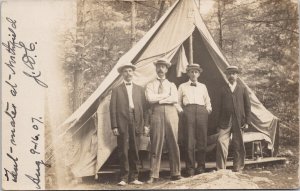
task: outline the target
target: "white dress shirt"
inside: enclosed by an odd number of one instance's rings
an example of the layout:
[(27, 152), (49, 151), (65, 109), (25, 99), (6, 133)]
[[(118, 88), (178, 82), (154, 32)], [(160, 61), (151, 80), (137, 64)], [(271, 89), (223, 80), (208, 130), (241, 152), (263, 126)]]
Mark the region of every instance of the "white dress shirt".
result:
[(236, 80), (233, 84), (229, 83), (228, 84), (230, 88), (231, 92), (235, 92), (234, 91), (236, 87), (237, 83)]
[(211, 112), (212, 110), (210, 99), (206, 86), (204, 84), (197, 82), (196, 83), (196, 88), (195, 86), (191, 86), (192, 81), (189, 80), (189, 81), (180, 85), (178, 91), (178, 95), (179, 103), (181, 106), (185, 106), (188, 104), (196, 104), (205, 106), (208, 112)]
[(162, 83), (163, 89), (163, 93), (160, 93), (159, 95), (158, 91), (160, 84), (159, 78), (156, 79), (152, 81), (147, 84), (145, 94), (147, 99), (150, 103), (169, 104), (176, 104), (178, 101), (178, 94), (177, 89), (174, 83), (171, 82), (166, 79), (164, 79)]
[[(132, 94), (132, 89), (133, 85), (132, 82), (130, 82), (124, 81), (125, 86), (127, 90), (129, 105), (129, 107), (132, 109), (134, 109), (133, 99)], [(126, 85), (126, 83), (130, 83), (130, 85)]]

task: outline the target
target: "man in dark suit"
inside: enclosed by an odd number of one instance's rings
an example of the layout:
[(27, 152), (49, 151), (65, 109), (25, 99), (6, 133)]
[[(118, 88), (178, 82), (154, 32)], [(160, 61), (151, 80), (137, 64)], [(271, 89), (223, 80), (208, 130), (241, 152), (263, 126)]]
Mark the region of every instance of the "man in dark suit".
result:
[(245, 155), (245, 149), (243, 141), (243, 129), (247, 129), (250, 122), (251, 107), (250, 103), (249, 94), (246, 87), (239, 81), (237, 81), (238, 77), (239, 69), (235, 66), (229, 66), (226, 70), (227, 80), (228, 78), (228, 84), (222, 89), (220, 97), (221, 98), (220, 117), (219, 121), (220, 123), (220, 128), (219, 137), (217, 143), (216, 161), (218, 170), (226, 168), (226, 164), (228, 153), (228, 149), (231, 133), (232, 135), (233, 157), (233, 171), (237, 172), (243, 169), (244, 165)]
[(138, 150), (138, 138), (144, 131), (144, 123), (144, 119), (147, 114), (147, 104), (143, 87), (137, 85), (132, 82), (133, 73), (135, 69), (135, 66), (131, 64), (126, 64), (118, 68), (118, 72), (123, 76), (124, 81), (118, 86), (112, 90), (110, 105), (110, 111), (111, 127), (114, 135), (117, 136), (117, 141), (118, 153), (120, 164), (120, 181), (117, 185), (124, 186), (129, 182), (133, 184), (142, 184), (142, 182), (138, 181), (138, 163), (139, 159)]

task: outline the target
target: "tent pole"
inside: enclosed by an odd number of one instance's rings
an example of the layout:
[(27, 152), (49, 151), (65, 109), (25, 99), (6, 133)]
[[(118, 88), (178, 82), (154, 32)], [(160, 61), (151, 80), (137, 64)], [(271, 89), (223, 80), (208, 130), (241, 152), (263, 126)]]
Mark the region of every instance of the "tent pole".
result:
[(193, 41), (192, 34), (189, 38), (189, 64), (193, 64), (194, 60), (193, 62)]

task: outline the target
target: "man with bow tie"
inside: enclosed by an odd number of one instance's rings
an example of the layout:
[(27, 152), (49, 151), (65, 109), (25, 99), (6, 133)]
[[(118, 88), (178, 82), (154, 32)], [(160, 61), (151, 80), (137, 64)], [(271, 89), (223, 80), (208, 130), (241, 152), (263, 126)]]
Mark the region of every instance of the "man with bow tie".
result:
[(180, 156), (179, 147), (177, 143), (178, 120), (178, 115), (176, 107), (173, 105), (178, 103), (178, 94), (177, 89), (174, 83), (172, 83), (166, 79), (166, 74), (171, 64), (170, 62), (164, 59), (160, 59), (155, 62), (154, 63), (156, 67), (157, 78), (149, 83), (147, 84), (145, 93), (147, 99), (151, 105), (151, 113), (152, 113), (150, 117), (151, 121), (150, 138), (151, 142), (150, 161), (150, 177), (147, 183), (152, 183), (159, 178), (159, 174), (161, 159), (162, 152), (164, 143), (166, 144), (168, 150), (169, 156), (170, 172), (172, 180), (177, 180), (181, 179), (181, 175)]
[[(195, 173), (200, 174), (205, 172), (205, 161), (206, 155), (207, 137), (208, 119), (208, 115), (212, 110), (210, 99), (206, 86), (198, 81), (202, 68), (197, 64), (192, 64), (187, 66), (187, 73), (189, 77), (189, 81), (180, 85), (178, 91), (179, 104), (183, 109), (181, 111), (183, 119), (184, 144), (187, 152), (185, 160), (186, 164), (187, 175), (192, 177)], [(197, 169), (195, 164), (197, 161)]]
[(144, 133), (145, 124), (148, 120), (147, 119), (147, 105), (144, 88), (133, 83), (132, 81), (133, 73), (136, 68), (133, 64), (126, 64), (119, 67), (118, 71), (122, 76), (124, 80), (121, 84), (112, 90), (110, 105), (110, 111), (111, 127), (114, 135), (117, 136), (117, 143), (118, 153), (120, 164), (120, 181), (117, 185), (124, 186), (129, 182), (132, 184), (142, 184), (142, 182), (138, 181), (138, 163), (139, 159), (138, 150), (138, 137)]

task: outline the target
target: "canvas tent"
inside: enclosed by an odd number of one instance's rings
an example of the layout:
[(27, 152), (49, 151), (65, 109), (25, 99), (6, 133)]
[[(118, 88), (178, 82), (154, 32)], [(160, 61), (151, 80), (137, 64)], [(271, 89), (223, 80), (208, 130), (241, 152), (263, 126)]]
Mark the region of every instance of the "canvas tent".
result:
[[(75, 176), (79, 177), (95, 175), (110, 155), (116, 146), (116, 140), (111, 131), (109, 115), (109, 105), (111, 90), (123, 81), (117, 70), (120, 65), (132, 62), (137, 68), (134, 75), (134, 81), (144, 87), (147, 83), (156, 78), (155, 68), (153, 62), (158, 59), (163, 57), (170, 60), (172, 65), (168, 73), (168, 79), (178, 85), (188, 79), (184, 73), (187, 63), (186, 55), (189, 55), (189, 37), (192, 36), (193, 40), (193, 56), (194, 62), (200, 64), (204, 71), (199, 80), (207, 86), (212, 103), (213, 111), (209, 118), (209, 134), (214, 134), (217, 127), (217, 121), (219, 113), (219, 102), (220, 88), (227, 82), (223, 72), (229, 64), (211, 36), (200, 15), (198, 9), (194, 0), (180, 0), (175, 3), (146, 34), (137, 44), (124, 55), (119, 60), (105, 79), (91, 96), (63, 123), (61, 127), (66, 129), (66, 133), (74, 135), (74, 141), (80, 142), (80, 148), (70, 166)], [(276, 141), (278, 119), (265, 108), (249, 88), (252, 109), (251, 120), (252, 120), (251, 131), (260, 133), (261, 138), (268, 142), (268, 147), (272, 150)], [(255, 137), (250, 137), (248, 141), (255, 140)]]

